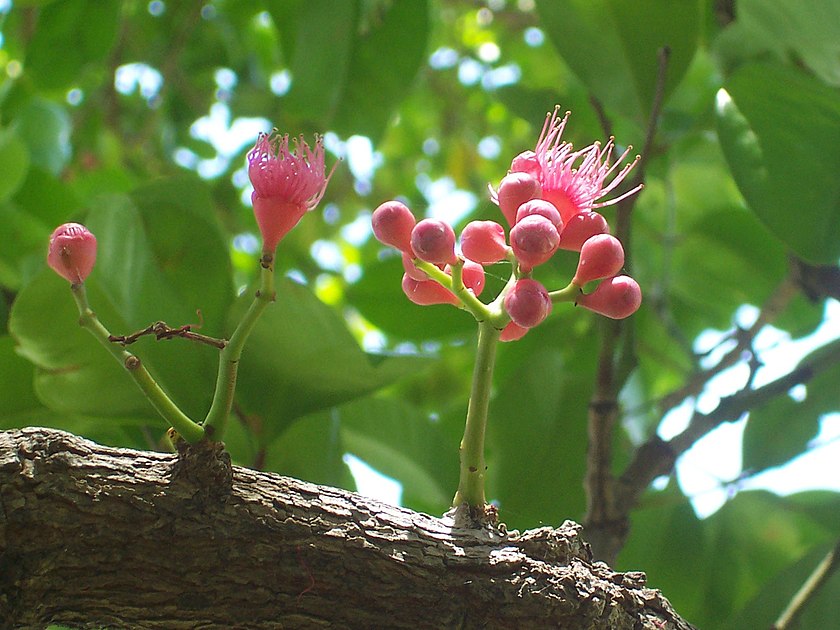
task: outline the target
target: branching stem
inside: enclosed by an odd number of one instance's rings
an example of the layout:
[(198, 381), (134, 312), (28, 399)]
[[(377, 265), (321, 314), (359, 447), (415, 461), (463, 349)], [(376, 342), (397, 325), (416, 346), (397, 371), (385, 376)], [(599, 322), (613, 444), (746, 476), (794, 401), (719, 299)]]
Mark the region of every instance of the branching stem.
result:
[(205, 429), (184, 414), (161, 388), (136, 355), (115, 344), (110, 341), (110, 333), (97, 317), (89, 305), (84, 284), (71, 285), (71, 291), (80, 313), (80, 325), (89, 331), (124, 367), (147, 398), (164, 419), (189, 443), (197, 442), (205, 437)]

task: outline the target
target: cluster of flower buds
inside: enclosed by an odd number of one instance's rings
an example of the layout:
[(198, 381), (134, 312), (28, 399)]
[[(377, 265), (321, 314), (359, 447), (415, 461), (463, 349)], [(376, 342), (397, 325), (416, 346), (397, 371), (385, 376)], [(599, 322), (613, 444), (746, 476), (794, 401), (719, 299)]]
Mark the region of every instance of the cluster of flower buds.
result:
[[(641, 289), (631, 277), (619, 274), (624, 265), (624, 250), (619, 240), (610, 234), (607, 221), (596, 209), (613, 204), (638, 191), (640, 186), (610, 200), (601, 200), (619, 185), (636, 163), (631, 162), (618, 169), (629, 153), (630, 147), (612, 164), (613, 139), (603, 146), (597, 143), (578, 151), (560, 139), (569, 115), (560, 118), (556, 109), (547, 119), (534, 151), (527, 151), (514, 158), (509, 171), (495, 191), (491, 186), (491, 200), (498, 205), (510, 228), (507, 236), (504, 226), (494, 221), (473, 221), (465, 226), (460, 236), (460, 258), (456, 253), (456, 236), (451, 226), (440, 220), (426, 219), (417, 222), (411, 211), (401, 202), (390, 201), (378, 206), (372, 217), (373, 232), (378, 240), (402, 252), (405, 271), (402, 286), (409, 299), (420, 305), (447, 303), (457, 305), (461, 303), (455, 294), (415, 266), (417, 259), (435, 265), (450, 274), (452, 265), (463, 264), (463, 284), (478, 297), (484, 284), (483, 266), (506, 260), (513, 264), (514, 281), (505, 288), (502, 303), (510, 321), (502, 333), (502, 340), (518, 339), (548, 316), (552, 307), (552, 297), (542, 284), (531, 277), (534, 269), (550, 260), (558, 250), (579, 252), (579, 262), (570, 284), (577, 289), (576, 304), (613, 319), (626, 318), (637, 310), (641, 302)], [(593, 281), (601, 281), (593, 291), (583, 293), (584, 286)]]

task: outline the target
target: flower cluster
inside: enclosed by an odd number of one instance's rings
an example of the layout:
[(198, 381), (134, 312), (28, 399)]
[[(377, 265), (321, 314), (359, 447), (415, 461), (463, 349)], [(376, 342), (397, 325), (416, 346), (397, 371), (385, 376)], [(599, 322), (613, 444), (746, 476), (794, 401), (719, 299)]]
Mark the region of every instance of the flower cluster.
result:
[[(451, 226), (437, 219), (417, 220), (402, 202), (388, 201), (374, 211), (372, 221), (374, 234), (380, 241), (401, 251), (405, 270), (402, 288), (411, 301), (423, 305), (444, 303), (466, 306), (452, 277), (456, 266), (464, 287), (477, 298), (484, 285), (484, 266), (507, 260), (514, 266), (511, 280), (498, 298), (509, 321), (501, 334), (501, 340), (516, 340), (547, 317), (554, 302), (572, 298), (579, 305), (613, 319), (626, 318), (637, 310), (641, 302), (641, 289), (631, 277), (619, 274), (624, 265), (624, 251), (619, 240), (609, 234), (608, 222), (596, 209), (616, 203), (641, 189), (641, 184), (611, 200), (603, 198), (618, 187), (637, 162), (624, 163), (630, 147), (613, 162), (614, 139), (575, 151), (572, 144), (560, 139), (569, 115), (559, 118), (557, 109), (547, 117), (535, 149), (516, 156), (497, 190), (490, 187), (492, 201), (497, 204), (511, 229), (493, 221), (473, 221), (465, 226), (460, 236), (460, 256), (456, 254), (456, 236)], [(551, 293), (538, 281), (531, 277), (534, 269), (550, 260), (559, 249), (580, 253), (577, 269), (567, 289)], [(595, 289), (585, 294), (583, 289), (593, 281), (600, 281)], [(422, 263), (433, 265), (447, 275), (441, 276)]]

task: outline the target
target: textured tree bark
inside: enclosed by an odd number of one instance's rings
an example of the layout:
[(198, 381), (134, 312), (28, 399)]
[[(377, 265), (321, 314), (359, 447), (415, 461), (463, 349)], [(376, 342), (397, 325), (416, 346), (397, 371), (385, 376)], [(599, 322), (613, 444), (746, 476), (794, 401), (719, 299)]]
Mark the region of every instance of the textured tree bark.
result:
[(521, 533), (463, 526), (458, 516), (441, 519), (386, 505), (349, 492), (231, 466), (225, 453), (207, 445), (185, 449), (176, 455), (104, 447), (62, 431), (33, 428), (0, 433), (0, 625), (4, 628), (41, 628), (51, 622), (77, 627), (140, 628), (444, 628), (689, 629), (660, 592), (645, 587), (644, 573), (614, 573), (607, 565), (594, 562), (575, 522)]

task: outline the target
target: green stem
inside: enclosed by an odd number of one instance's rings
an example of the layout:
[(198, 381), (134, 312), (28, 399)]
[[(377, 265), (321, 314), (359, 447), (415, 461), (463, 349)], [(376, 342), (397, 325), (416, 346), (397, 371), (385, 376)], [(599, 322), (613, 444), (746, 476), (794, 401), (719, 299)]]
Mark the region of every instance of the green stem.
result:
[(569, 285), (562, 289), (549, 292), (549, 296), (553, 304), (561, 302), (574, 302), (581, 293), (580, 287), (571, 283)]
[(204, 427), (209, 439), (221, 440), (225, 432), (227, 422), (232, 407), (240, 357), (246, 341), (260, 316), (268, 305), (275, 300), (274, 275), (274, 255), (264, 253), (261, 262), (261, 284), (248, 310), (240, 321), (225, 348), (221, 351), (216, 386), (213, 401), (204, 422)]
[(464, 286), (462, 277), (463, 261), (459, 262), (450, 266), (452, 275), (447, 274), (435, 265), (418, 259), (413, 260), (416, 267), (424, 272), (432, 280), (437, 282), (450, 291), (460, 300), (463, 308), (469, 312), (479, 321), (483, 321), (489, 317), (490, 313), (486, 305), (482, 302), (468, 289)]
[(478, 345), (464, 435), (460, 448), (460, 475), (459, 486), (453, 501), (454, 508), (465, 503), (472, 507), (483, 507), (486, 501), (485, 492), (486, 467), (484, 453), (484, 445), (490, 396), (497, 343), (501, 332), (489, 321), (479, 322)]
[(184, 414), (159, 386), (137, 356), (109, 340), (110, 334), (106, 327), (100, 322), (89, 305), (84, 284), (75, 284), (70, 287), (80, 313), (80, 325), (89, 331), (125, 368), (132, 378), (161, 416), (189, 443), (194, 443), (202, 439), (205, 435), (204, 429)]
[(490, 314), (488, 307), (476, 297), (474, 293), (465, 286), (463, 280), (463, 260), (450, 266), (452, 275), (451, 290), (461, 302), (466, 310), (472, 314), (479, 322), (487, 320)]

